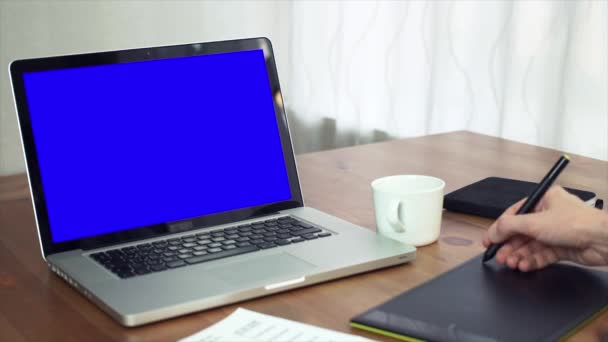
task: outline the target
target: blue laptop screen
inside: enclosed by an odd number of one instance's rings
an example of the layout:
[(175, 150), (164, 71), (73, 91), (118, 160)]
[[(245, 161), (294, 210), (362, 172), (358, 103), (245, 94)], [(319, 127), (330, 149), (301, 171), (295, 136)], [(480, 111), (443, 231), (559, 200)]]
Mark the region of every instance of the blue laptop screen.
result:
[(53, 242), (60, 242), (243, 208), (290, 200), (291, 194), (263, 50), (246, 51), (27, 73), (23, 75), (43, 188)]

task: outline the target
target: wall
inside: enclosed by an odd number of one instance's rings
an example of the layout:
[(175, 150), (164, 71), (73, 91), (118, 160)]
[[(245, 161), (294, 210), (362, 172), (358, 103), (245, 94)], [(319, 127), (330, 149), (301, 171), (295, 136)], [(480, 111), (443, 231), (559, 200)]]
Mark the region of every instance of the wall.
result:
[(150, 1), (127, 2), (123, 1), (86, 1), (80, 2), (46, 1), (0, 1), (0, 175), (23, 172), (25, 169), (8, 73), (8, 64), (15, 59), (162, 45), (263, 36), (269, 37), (274, 43), (275, 53), (283, 57), (277, 61), (279, 71), (287, 53), (280, 50), (285, 39), (282, 31), (274, 29), (283, 25), (285, 2), (251, 1), (200, 2), (188, 1), (174, 1), (170, 2)]

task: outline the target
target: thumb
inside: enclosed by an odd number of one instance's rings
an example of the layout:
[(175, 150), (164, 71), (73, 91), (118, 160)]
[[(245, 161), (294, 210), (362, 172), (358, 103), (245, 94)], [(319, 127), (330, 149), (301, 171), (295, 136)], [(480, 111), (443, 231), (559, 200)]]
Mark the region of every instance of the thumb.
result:
[(538, 222), (543, 220), (541, 218), (542, 213), (530, 213), (532, 214), (516, 215), (503, 215), (492, 225), (488, 231), (489, 240), (493, 243), (499, 243), (509, 239), (510, 238), (515, 235), (524, 235), (528, 237), (535, 238), (537, 237), (537, 230)]

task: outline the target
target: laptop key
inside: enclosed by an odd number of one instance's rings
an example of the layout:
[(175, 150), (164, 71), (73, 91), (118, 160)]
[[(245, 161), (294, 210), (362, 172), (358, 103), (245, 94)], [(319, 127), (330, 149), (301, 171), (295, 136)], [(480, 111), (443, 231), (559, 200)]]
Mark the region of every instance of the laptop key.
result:
[(299, 238), (299, 237), (290, 241), (293, 243), (297, 243), (302, 242), (307, 240), (303, 238)]
[(320, 237), (324, 237), (331, 236), (331, 234), (326, 232), (322, 233), (321, 233), (316, 236)]
[(112, 267), (111, 271), (117, 274), (129, 272), (131, 272), (131, 267), (127, 266), (123, 266), (119, 267)]
[(209, 254), (210, 253), (217, 253), (223, 251), (221, 250), (223, 249), (219, 248), (215, 247), (217, 248), (211, 248), (207, 250)]
[(144, 258), (139, 256), (133, 258), (129, 261), (134, 262), (143, 262), (144, 260)]
[(271, 242), (265, 242), (258, 245), (258, 247), (262, 249), (266, 249), (276, 247), (277, 245)]
[(303, 236), (304, 235), (320, 232), (322, 231), (321, 229), (317, 228), (311, 228), (307, 229), (304, 229), (297, 232), (297, 235)]
[(143, 268), (147, 266), (146, 265), (145, 263), (131, 263), (130, 266), (133, 269)]
[(169, 268), (175, 268), (183, 266), (187, 265), (186, 264), (185, 262), (181, 260), (177, 260), (177, 261), (170, 262), (165, 265)]
[(130, 270), (128, 271), (117, 272), (117, 275), (121, 278), (127, 278), (132, 277), (136, 275), (133, 271)]
[(259, 249), (255, 246), (246, 246), (248, 247), (236, 248), (230, 250), (222, 251), (215, 253), (201, 256), (197, 256), (183, 260), (189, 264), (194, 264), (202, 262), (209, 261), (231, 256), (252, 252)]
[(163, 264), (159, 265), (154, 265), (149, 268), (153, 271), (157, 271), (155, 272), (161, 271), (167, 269), (167, 267)]
[(140, 268), (134, 269), (134, 271), (137, 275), (141, 275), (146, 274), (151, 272), (151, 270), (150, 269), (146, 267), (147, 268)]
[(288, 240), (284, 239), (281, 239), (274, 241), (274, 243), (281, 246), (286, 245), (292, 243)]
[(151, 265), (157, 265), (162, 263), (162, 260), (158, 259), (151, 259), (146, 261), (146, 264)]
[(240, 242), (235, 245), (238, 247), (242, 247), (251, 246), (251, 243), (247, 242)]
[(199, 256), (208, 254), (208, 252), (204, 251), (196, 251), (192, 253), (195, 256)]
[(318, 237), (314, 234), (306, 234), (308, 235), (304, 235), (301, 237), (307, 240), (308, 240), (316, 239)]

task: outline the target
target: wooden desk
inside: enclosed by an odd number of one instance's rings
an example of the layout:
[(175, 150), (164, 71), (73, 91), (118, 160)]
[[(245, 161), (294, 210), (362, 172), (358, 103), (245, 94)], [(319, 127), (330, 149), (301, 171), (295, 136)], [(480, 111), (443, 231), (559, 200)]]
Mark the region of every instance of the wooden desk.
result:
[[(350, 328), (348, 322), (351, 317), (400, 293), (432, 278), (483, 251), (480, 240), (491, 220), (445, 212), (439, 242), (419, 249), (417, 260), (407, 265), (381, 270), (169, 320), (141, 327), (128, 329), (121, 327), (95, 306), (48, 270), (41, 257), (25, 175), (0, 178), (0, 341), (49, 340), (72, 341), (114, 340), (137, 341), (170, 341), (190, 335), (222, 319), (239, 306), (260, 312), (336, 330), (357, 334), (380, 340), (392, 340)], [(424, 174), (436, 176), (446, 180), (446, 193), (487, 176), (499, 176), (538, 181), (559, 156), (560, 152), (467, 132), (466, 131), (393, 141), (302, 155), (297, 158), (304, 196), (307, 204), (371, 229), (375, 228), (370, 182), (377, 177), (396, 174)], [(608, 199), (608, 162), (573, 156), (573, 161), (559, 179), (560, 185), (593, 190), (602, 198)], [(608, 340), (608, 311), (571, 338), (576, 341)]]

